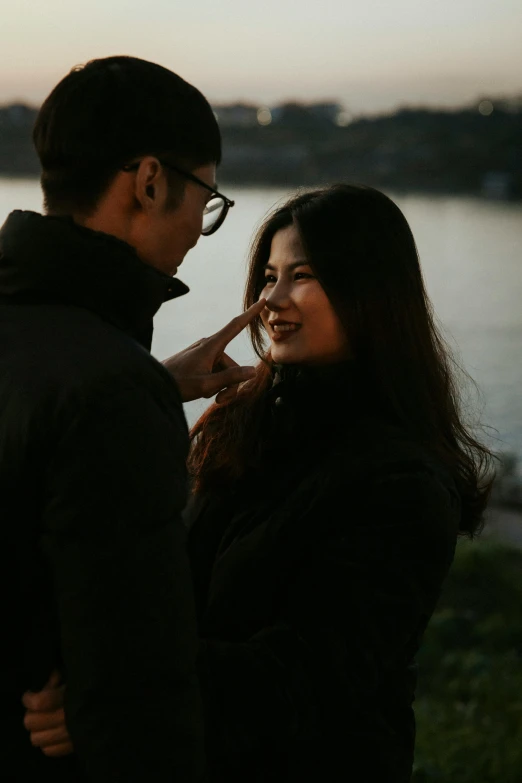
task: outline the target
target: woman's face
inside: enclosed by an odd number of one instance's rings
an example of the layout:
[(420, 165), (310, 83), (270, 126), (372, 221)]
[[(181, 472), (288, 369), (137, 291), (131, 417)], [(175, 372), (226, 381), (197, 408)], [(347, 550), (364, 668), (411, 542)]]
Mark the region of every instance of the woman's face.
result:
[(269, 259), (264, 271), (265, 284), (260, 296), (268, 299), (261, 315), (262, 320), (271, 342), (271, 355), (274, 362), (284, 364), (303, 364), (314, 365), (331, 363), (347, 359), (350, 355), (347, 337), (343, 327), (326, 294), (307, 262), (298, 231), (293, 224), (276, 232), (272, 240)]

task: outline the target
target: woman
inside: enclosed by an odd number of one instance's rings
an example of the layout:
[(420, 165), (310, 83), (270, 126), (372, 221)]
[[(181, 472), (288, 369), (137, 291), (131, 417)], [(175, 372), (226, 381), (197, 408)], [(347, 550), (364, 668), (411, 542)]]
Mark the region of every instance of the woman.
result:
[[(212, 405), (194, 427), (190, 466), (194, 480), (194, 496), (188, 512), (189, 544), (201, 642), (199, 668), (206, 713), (209, 763), (213, 781), (352, 780), (406, 783), (411, 777), (414, 743), (415, 656), (453, 557), (457, 535), (477, 532), (491, 487), (489, 450), (476, 441), (461, 418), (452, 359), (435, 327), (410, 228), (396, 204), (372, 188), (339, 185), (298, 195), (272, 213), (261, 228), (252, 250), (245, 300), (247, 306), (265, 296), (267, 305), (250, 332), (260, 359), (255, 380), (243, 384), (234, 400)], [(54, 729), (54, 747), (66, 734), (63, 726)], [(52, 751), (51, 733), (42, 744)]]

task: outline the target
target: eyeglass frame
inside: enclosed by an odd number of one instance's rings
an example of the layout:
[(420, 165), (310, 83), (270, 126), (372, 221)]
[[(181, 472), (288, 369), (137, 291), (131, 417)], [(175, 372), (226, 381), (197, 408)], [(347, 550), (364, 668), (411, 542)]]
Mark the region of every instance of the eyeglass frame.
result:
[[(231, 200), (215, 189), (193, 174), (175, 165), (158, 157), (158, 162), (165, 167), (170, 169), (183, 176), (189, 180), (199, 185), (213, 194), (213, 195), (223, 199), (224, 206), (220, 215), (215, 224), (212, 226), (210, 231), (205, 232), (201, 231), (201, 236), (210, 236), (218, 230), (224, 222), (230, 208), (234, 206), (235, 202)], [(123, 165), (122, 170), (127, 172), (136, 170), (139, 168), (141, 161)]]

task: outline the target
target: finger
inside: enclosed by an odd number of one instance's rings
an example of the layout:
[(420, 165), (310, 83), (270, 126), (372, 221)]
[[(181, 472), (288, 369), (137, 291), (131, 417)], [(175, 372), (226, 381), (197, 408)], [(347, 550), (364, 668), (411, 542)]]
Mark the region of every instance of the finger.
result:
[(234, 360), (225, 353), (222, 353), (218, 359), (215, 362), (213, 366), (213, 372), (223, 371), (223, 370), (235, 367), (241, 366)]
[(57, 709), (63, 705), (64, 693), (64, 686), (56, 688), (43, 690), (36, 693), (29, 691), (23, 694), (22, 701), (23, 705), (29, 710), (39, 712), (48, 712)]
[(31, 732), (38, 732), (53, 729), (65, 724), (65, 715), (63, 709), (59, 709), (52, 712), (33, 712), (29, 711), (25, 714), (23, 723), (26, 729)]
[(181, 358), (187, 355), (192, 351), (199, 349), (207, 342), (209, 338), (201, 338), (201, 339), (192, 344), (185, 349), (175, 354), (168, 357), (161, 362), (169, 372), (171, 363), (178, 364)]
[(206, 340), (211, 343), (217, 349), (224, 349), (229, 342), (235, 337), (240, 334), (243, 329), (261, 313), (266, 303), (266, 299), (261, 299), (245, 311), (231, 320), (227, 325)]
[(65, 724), (62, 726), (44, 731), (36, 732), (31, 732), (30, 736), (32, 745), (42, 748), (69, 742), (70, 740)]
[(233, 400), (237, 395), (239, 384), (226, 388), (218, 393), (216, 397), (215, 402), (220, 405), (225, 404)]
[(57, 688), (60, 684), (61, 680), (61, 674), (59, 670), (54, 670), (51, 674), (48, 681), (44, 686), (42, 690), (51, 689)]
[(64, 743), (44, 748), (41, 749), (46, 756), (55, 758), (59, 757), (72, 754), (74, 752), (74, 748), (70, 742)]
[(208, 399), (227, 387), (233, 386), (255, 377), (256, 372), (254, 367), (234, 367), (206, 376), (202, 381), (202, 396)]

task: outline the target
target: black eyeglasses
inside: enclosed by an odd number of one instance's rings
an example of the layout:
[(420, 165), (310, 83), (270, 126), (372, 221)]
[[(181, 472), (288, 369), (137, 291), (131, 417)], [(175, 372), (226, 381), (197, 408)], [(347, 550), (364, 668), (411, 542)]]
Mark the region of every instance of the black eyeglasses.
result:
[[(190, 172), (184, 170), (164, 160), (158, 158), (158, 161), (164, 166), (172, 170), (204, 188), (213, 194), (213, 198), (208, 201), (203, 212), (202, 235), (208, 236), (216, 232), (224, 222), (229, 210), (235, 203)], [(138, 170), (141, 161), (122, 166), (122, 170), (127, 171)]]

